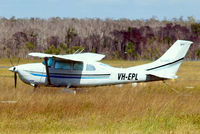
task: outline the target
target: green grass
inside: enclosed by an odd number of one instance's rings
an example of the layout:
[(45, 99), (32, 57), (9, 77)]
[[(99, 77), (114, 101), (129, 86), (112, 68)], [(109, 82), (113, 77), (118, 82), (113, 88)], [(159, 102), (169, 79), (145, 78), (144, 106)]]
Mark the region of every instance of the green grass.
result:
[[(76, 95), (65, 93), (60, 93), (56, 92), (61, 88), (41, 87), (35, 92), (31, 94), (32, 87), (21, 82), (21, 80), (18, 80), (18, 84), (16, 89), (13, 88), (14, 86), (13, 74), (5, 69), (0, 69), (0, 100), (16, 100), (17, 104), (0, 103), (0, 133), (70, 133), (75, 134), (79, 133), (84, 134), (107, 133), (112, 134), (121, 133), (150, 134), (154, 133), (159, 134), (169, 134), (167, 133), (177, 134), (200, 133), (200, 68), (200, 62), (189, 62), (187, 61), (182, 64), (178, 73), (179, 79), (167, 81), (168, 85), (163, 84), (162, 82), (142, 83), (137, 85), (137, 87), (132, 87), (131, 84), (126, 84), (121, 87), (111, 86), (93, 87), (87, 88), (88, 93), (79, 93)], [(144, 63), (148, 63), (141, 61), (102, 61), (111, 65), (121, 67), (119, 66), (127, 67)], [(1, 59), (3, 61), (3, 65), (9, 65), (9, 60)], [(19, 63), (34, 62), (38, 61), (27, 60), (23, 60)], [(176, 89), (179, 93), (172, 91)], [(2, 65), (0, 61), (0, 67)]]

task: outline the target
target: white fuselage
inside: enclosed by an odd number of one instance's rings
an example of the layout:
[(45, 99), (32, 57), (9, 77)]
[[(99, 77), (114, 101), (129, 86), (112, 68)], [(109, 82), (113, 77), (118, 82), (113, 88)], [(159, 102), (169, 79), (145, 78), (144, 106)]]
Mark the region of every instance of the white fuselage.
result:
[[(83, 62), (83, 68), (80, 70), (74, 70), (73, 67), (69, 69), (57, 68), (55, 66), (55, 62), (54, 60), (52, 64), (49, 68), (49, 73), (50, 77), (51, 85), (56, 86), (67, 86), (69, 85), (74, 87), (79, 86), (96, 86), (100, 85), (117, 84), (133, 82), (139, 82), (146, 81), (146, 76), (145, 71), (143, 71), (135, 66), (135, 69), (127, 69), (111, 67), (111, 66), (99, 62), (95, 62), (89, 63)], [(24, 82), (28, 84), (35, 85), (47, 85), (47, 78), (45, 65), (41, 63), (33, 63), (31, 64), (27, 64), (16, 66), (16, 71), (19, 75), (20, 79)], [(93, 68), (88, 70), (87, 66), (92, 64)]]

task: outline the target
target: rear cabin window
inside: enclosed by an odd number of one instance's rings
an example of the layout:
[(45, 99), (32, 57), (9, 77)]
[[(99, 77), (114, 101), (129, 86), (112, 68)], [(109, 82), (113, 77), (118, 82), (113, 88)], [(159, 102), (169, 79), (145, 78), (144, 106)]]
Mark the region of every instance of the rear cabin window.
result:
[(73, 65), (73, 70), (78, 70), (82, 71), (83, 69), (83, 63), (79, 62), (75, 62)]
[(71, 70), (71, 63), (69, 62), (62, 62), (56, 61), (54, 67), (56, 69), (60, 69)]
[(95, 66), (91, 65), (92, 64), (87, 64), (86, 67), (86, 71), (95, 71), (96, 70)]

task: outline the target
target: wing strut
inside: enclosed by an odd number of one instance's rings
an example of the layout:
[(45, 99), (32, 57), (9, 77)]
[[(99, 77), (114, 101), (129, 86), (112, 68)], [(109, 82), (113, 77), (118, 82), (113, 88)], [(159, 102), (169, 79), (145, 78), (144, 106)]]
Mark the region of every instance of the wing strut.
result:
[(45, 62), (46, 71), (47, 81), (47, 85), (51, 85), (50, 77), (49, 73), (48, 62), (47, 63), (48, 59), (47, 57), (44, 58)]

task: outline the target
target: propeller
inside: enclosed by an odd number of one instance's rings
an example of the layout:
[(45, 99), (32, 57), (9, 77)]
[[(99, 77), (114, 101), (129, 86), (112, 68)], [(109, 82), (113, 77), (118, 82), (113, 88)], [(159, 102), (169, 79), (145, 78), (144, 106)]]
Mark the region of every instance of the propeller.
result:
[(11, 59), (10, 58), (10, 62), (12, 66), (9, 70), (13, 72), (14, 72), (14, 79), (15, 89), (17, 85), (17, 74), (16, 67), (18, 65), (20, 60), (20, 58), (19, 58), (16, 66), (15, 66), (14, 65)]
[(14, 76), (15, 86), (16, 89), (17, 81), (17, 74), (18, 73), (14, 72)]

